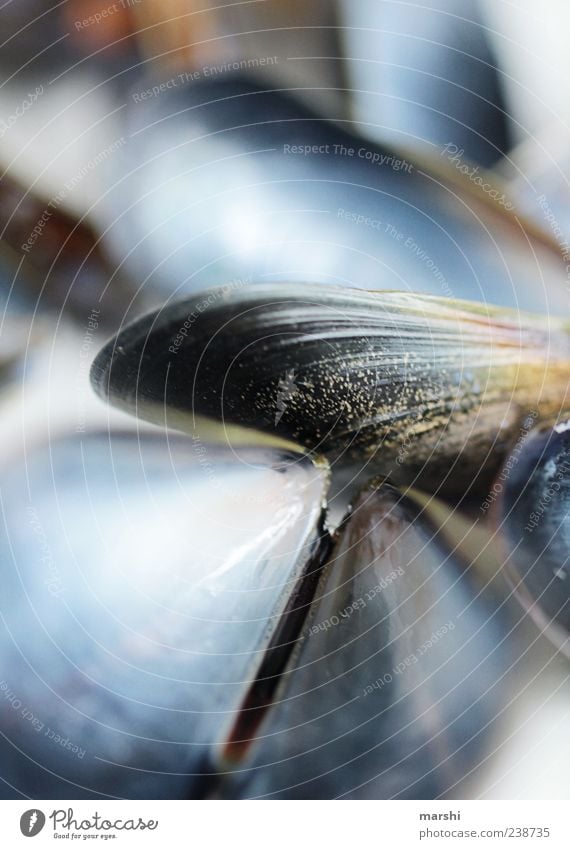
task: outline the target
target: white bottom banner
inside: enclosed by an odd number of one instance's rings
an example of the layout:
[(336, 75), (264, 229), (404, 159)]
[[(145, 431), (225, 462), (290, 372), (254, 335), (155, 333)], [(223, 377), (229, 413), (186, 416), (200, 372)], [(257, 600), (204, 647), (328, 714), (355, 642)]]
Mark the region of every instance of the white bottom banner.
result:
[(359, 844), (374, 848), (409, 849), (416, 847), (485, 847), (502, 846), (541, 847), (545, 849), (568, 849), (570, 845), (568, 802), (475, 802), (368, 801), (364, 802), (298, 801), (206, 802), (142, 801), (76, 801), (0, 802), (1, 846), (11, 847), (23, 845), (33, 837), (38, 847), (47, 844), (92, 844), (97, 841), (119, 847), (135, 846), (192, 847), (247, 849), (269, 846), (273, 849), (289, 849), (293, 846), (353, 847)]

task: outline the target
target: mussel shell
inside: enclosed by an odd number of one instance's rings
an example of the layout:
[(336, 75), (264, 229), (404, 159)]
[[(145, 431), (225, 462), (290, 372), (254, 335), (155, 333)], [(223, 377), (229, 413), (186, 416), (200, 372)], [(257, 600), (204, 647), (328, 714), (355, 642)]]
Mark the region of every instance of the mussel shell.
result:
[(562, 254), (567, 256), (570, 232), (570, 210), (568, 181), (564, 177), (570, 173), (570, 153), (568, 143), (568, 129), (563, 122), (549, 123), (510, 150), (509, 156), (498, 163), (493, 176), (501, 182), (506, 182), (510, 196), (527, 219), (535, 221), (537, 225), (554, 237), (560, 247)]
[(497, 515), (509, 554), (507, 572), (518, 596), (530, 614), (546, 632), (570, 653), (569, 637), (570, 631), (570, 420), (562, 421), (554, 427), (537, 428), (518, 444), (497, 481), (497, 490), (499, 494)]
[[(460, 156), (456, 163), (442, 148), (435, 157), (418, 157), (371, 140), (337, 109), (312, 110), (303, 105), (296, 91), (262, 87), (241, 75), (226, 73), (215, 78), (202, 75), (186, 84), (180, 78), (157, 97), (140, 98), (153, 81), (137, 86), (127, 101), (128, 139), (114, 158), (118, 178), (105, 195), (110, 223), (104, 239), (115, 257), (145, 287), (160, 287), (164, 293), (179, 297), (229, 280), (263, 282), (286, 279), (379, 289), (398, 289), (475, 300), (546, 313), (566, 307), (565, 268), (557, 242), (514, 213), (505, 189)], [(299, 93), (314, 93), (308, 84)]]
[(56, 4), (48, 3), (43, 0), (21, 0), (17, 4), (9, 3), (3, 10), (3, 65), (14, 74), (18, 73), (26, 79), (30, 74), (30, 64), (35, 73), (53, 73), (56, 68), (69, 66), (76, 57), (69, 48), (69, 39), (65, 39), (60, 7)]
[(3, 568), (0, 629), (0, 774), (7, 797), (60, 798), (117, 797), (140, 798), (185, 798), (210, 750), (227, 734), (258, 670), (287, 622), (299, 615), (290, 604), (307, 580), (322, 539), (322, 504), (326, 490), (326, 473), (305, 458), (268, 450), (242, 452), (241, 462), (229, 451), (161, 436), (131, 434), (74, 434), (28, 450), (25, 462), (4, 463), (2, 473), (3, 530), (1, 538)]
[(348, 0), (341, 0), (346, 26), (344, 37), (351, 60), (347, 68), (356, 115), (369, 132), (384, 139), (390, 138), (405, 146), (420, 147), (427, 144), (441, 146), (451, 142), (468, 160), (489, 167), (510, 149), (510, 119), (506, 107), (501, 75), (497, 65), (486, 14), (478, 0), (462, 0), (460, 16), (454, 0), (430, 0), (429, 4), (409, 8), (398, 3), (356, 4)]
[[(223, 750), (216, 793), (224, 798), (438, 798), (442, 796), (461, 796), (460, 783), (485, 758), (502, 702), (510, 652), (505, 643), (509, 620), (500, 596), (495, 596), (462, 561), (455, 546), (448, 547), (414, 503), (389, 486), (363, 493), (344, 525), (317, 588), (311, 612), (270, 710), (254, 738), (230, 739)], [(247, 757), (234, 760), (240, 746), (249, 745)]]
[[(89, 224), (37, 194), (4, 173), (0, 182), (0, 304), (9, 311), (35, 313), (49, 311), (62, 312), (85, 325), (92, 310), (97, 309), (99, 323), (110, 329), (116, 328), (128, 313), (133, 317), (152, 304), (149, 300), (143, 306), (144, 297), (124, 272), (114, 269), (97, 236)], [(40, 219), (42, 224), (38, 234), (34, 232)]]
[(263, 433), (267, 439), (292, 441), (317, 454), (322, 453), (334, 464), (354, 464), (369, 474), (391, 475), (395, 481), (412, 482), (426, 474), (429, 485), (463, 490), (481, 473), (481, 488), (487, 487), (522, 418), (532, 409), (540, 416), (557, 414), (566, 392), (570, 354), (570, 340), (565, 323), (454, 301), (395, 292), (363, 292), (290, 283), (285, 285), (257, 286), (241, 291), (218, 289), (165, 307), (126, 328), (97, 355), (91, 379), (98, 393), (116, 405), (144, 418), (193, 432), (204, 417), (221, 425), (223, 439), (232, 443), (234, 426)]

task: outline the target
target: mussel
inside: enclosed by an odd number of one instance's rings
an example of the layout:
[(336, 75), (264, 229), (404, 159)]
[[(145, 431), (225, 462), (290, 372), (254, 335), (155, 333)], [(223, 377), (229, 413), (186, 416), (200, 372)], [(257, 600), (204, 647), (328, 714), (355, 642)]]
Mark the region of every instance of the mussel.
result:
[[(91, 311), (96, 310), (99, 324), (110, 330), (116, 328), (127, 315), (135, 316), (141, 309), (138, 302), (144, 299), (125, 274), (113, 268), (90, 224), (78, 219), (56, 199), (41, 196), (4, 173), (0, 181), (0, 304), (5, 311), (21, 315), (46, 312), (58, 315), (62, 313), (85, 326)], [(145, 301), (148, 309), (152, 301)]]
[(515, 313), (484, 306), (398, 292), (366, 292), (289, 283), (281, 286), (251, 287), (245, 290), (219, 289), (168, 306), (126, 327), (98, 356), (93, 369), (93, 382), (98, 393), (120, 407), (155, 422), (206, 435), (204, 420), (222, 423), (223, 437), (229, 441), (251, 431), (262, 432), (267, 440), (292, 442), (328, 459), (333, 467), (349, 465), (371, 476), (381, 473), (400, 483), (419, 483), (426, 478), (430, 487), (456, 492), (488, 487), (509, 445), (530, 410), (536, 410), (539, 421), (559, 413), (566, 397), (570, 359), (570, 339), (567, 322)]
[(184, 798), (207, 758), (233, 720), (264, 658), (276, 672), (284, 663), (280, 647), (297, 638), (308, 592), (319, 576), (315, 566), (329, 542), (321, 523), (328, 472), (301, 455), (262, 449), (249, 450), (238, 464), (231, 451), (155, 434), (93, 432), (56, 438), (28, 449), (25, 466), (17, 461), (3, 463), (3, 512), (6, 528), (1, 537), (3, 572), (0, 654), (0, 757), (4, 796), (47, 798), (123, 797), (140, 798)]
[(119, 178), (104, 196), (110, 225), (104, 237), (111, 254), (144, 288), (155, 287), (166, 296), (180, 297), (227, 280), (242, 287), (249, 282), (292, 280), (379, 289), (384, 288), (475, 300), (546, 313), (566, 308), (565, 270), (556, 241), (519, 215), (505, 187), (465, 159), (458, 144), (448, 144), (430, 155), (409, 155), (406, 150), (374, 142), (338, 109), (312, 110), (299, 99), (304, 90), (312, 94), (312, 86), (296, 86), (294, 91), (259, 84), (244, 75), (227, 73), (188, 79), (182, 74), (136, 85), (127, 101), (128, 141), (113, 159)]
[(496, 492), (495, 514), (506, 539), (506, 547), (509, 553), (507, 574), (517, 595), (531, 615), (566, 652), (570, 653), (570, 419), (563, 419), (553, 426), (544, 426), (533, 429), (517, 444), (492, 491)]
[(397, 3), (354, 3), (349, 0), (341, 0), (349, 61), (347, 70), (357, 117), (368, 132), (384, 140), (388, 138), (405, 147), (442, 146), (450, 142), (469, 160), (482, 166), (492, 166), (510, 147), (512, 117), (507, 110), (502, 71), (494, 47), (488, 12), (478, 0), (431, 0), (426, 4), (415, 6), (411, 15), (409, 8)]
[[(5, 794), (11, 797), (244, 798), (427, 798), (460, 796), (466, 780), (482, 771), (501, 724), (524, 613), (514, 603), (494, 525), (456, 510), (479, 469), (469, 455), (484, 445), (479, 464), (500, 463), (512, 448), (516, 426), (532, 404), (538, 428), (564, 405), (567, 349), (566, 325), (475, 306), (395, 293), (371, 293), (290, 285), (232, 291), (226, 287), (166, 308), (126, 328), (99, 353), (92, 371), (95, 387), (111, 403), (166, 426), (159, 432), (140, 422), (103, 428), (105, 408), (91, 414), (84, 428), (54, 436), (49, 420), (32, 444), (23, 444), (27, 462), (3, 458), (5, 580), (2, 601), (1, 757)], [(338, 528), (326, 506), (339, 476), (347, 475), (351, 508)], [(458, 495), (443, 485), (448, 504), (433, 497), (446, 463)], [(399, 429), (415, 403), (414, 436), (403, 440)], [(337, 418), (328, 406), (341, 386), (356, 414), (339, 401)], [(355, 478), (382, 471), (390, 477), (361, 488)]]
[[(500, 533), (483, 508), (478, 514), (466, 496), (487, 493), (502, 464), (518, 450), (521, 430), (541, 427), (567, 405), (569, 353), (568, 323), (478, 305), (392, 292), (364, 292), (291, 285), (253, 288), (236, 293), (224, 288), (165, 308), (124, 329), (97, 357), (92, 374), (96, 390), (124, 410), (206, 440), (220, 440), (238, 453), (248, 444), (299, 445), (313, 457), (327, 459), (334, 475), (353, 476), (350, 512), (336, 533), (300, 633), (280, 674), (262, 667), (232, 726), (211, 752), (191, 792), (218, 797), (416, 798), (461, 795), (465, 780), (483, 765), (487, 742), (501, 725), (510, 669), (521, 675), (518, 646), (529, 628), (524, 611), (513, 607), (512, 570), (517, 561), (506, 517)], [(356, 494), (354, 480), (375, 473), (389, 477)], [(527, 464), (520, 463), (520, 475), (535, 490)], [(513, 491), (520, 492), (520, 480), (512, 479)]]
[(412, 492), (404, 496), (388, 485), (364, 491), (334, 541), (323, 527), (328, 471), (302, 454), (267, 448), (241, 448), (239, 463), (232, 450), (165, 434), (116, 433), (82, 433), (53, 440), (27, 452), (27, 465), (3, 463), (3, 485), (12, 497), (4, 506), (7, 531), (4, 535), (0, 701), (3, 795), (51, 798), (247, 798), (252, 796), (425, 798), (452, 793), (483, 760), (502, 700), (509, 653), (503, 645), (507, 631), (500, 595), (485, 589), (486, 570), (470, 572), (452, 542), (434, 532), (430, 512)]
[(511, 658), (506, 646), (509, 619), (500, 609), (502, 599), (491, 592), (482, 592), (483, 582), (466, 568), (459, 551), (436, 535), (427, 511), (390, 486), (367, 489), (355, 501), (352, 512), (340, 530), (316, 592), (303, 632), (274, 698), (274, 704), (254, 739), (246, 712), (223, 747), (212, 794), (227, 798), (429, 798), (461, 796), (459, 787), (464, 776), (478, 767), (499, 717), (505, 694), (505, 677)]

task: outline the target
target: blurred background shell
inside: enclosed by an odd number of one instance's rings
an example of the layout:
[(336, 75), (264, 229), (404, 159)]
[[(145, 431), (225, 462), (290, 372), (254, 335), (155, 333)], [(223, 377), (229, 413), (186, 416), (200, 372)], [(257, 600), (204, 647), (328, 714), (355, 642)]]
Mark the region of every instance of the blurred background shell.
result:
[(242, 703), (274, 635), (326, 536), (321, 509), (328, 475), (305, 458), (269, 451), (249, 451), (238, 464), (232, 452), (152, 434), (100, 432), (54, 439), (27, 451), (25, 466), (18, 457), (3, 465), (3, 514), (6, 528), (1, 541), (3, 570), (0, 703), (2, 723), (0, 742), (4, 795), (50, 798), (186, 798), (211, 749), (216, 746)]
[(570, 420), (563, 420), (553, 426), (537, 428), (530, 432), (519, 446), (515, 460), (508, 474), (502, 476), (505, 491), (501, 493), (499, 518), (511, 553), (510, 563), (510, 577), (515, 591), (529, 612), (566, 652), (570, 654), (569, 634), (570, 630), (570, 529), (568, 519), (570, 508)]

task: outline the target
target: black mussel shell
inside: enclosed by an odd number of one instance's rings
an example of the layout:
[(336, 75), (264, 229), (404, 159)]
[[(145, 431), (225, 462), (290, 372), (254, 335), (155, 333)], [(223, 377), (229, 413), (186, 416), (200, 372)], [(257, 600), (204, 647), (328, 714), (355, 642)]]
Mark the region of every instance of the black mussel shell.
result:
[(500, 714), (510, 653), (505, 642), (509, 620), (501, 601), (466, 567), (455, 544), (449, 547), (414, 502), (387, 485), (362, 493), (342, 529), (318, 585), (311, 611), (273, 702), (257, 729), (246, 708), (221, 752), (211, 795), (227, 798), (429, 798), (461, 796), (460, 782), (483, 762)]
[(487, 488), (524, 414), (536, 408), (541, 416), (557, 414), (566, 392), (570, 344), (564, 323), (461, 302), (396, 292), (368, 292), (297, 284), (223, 288), (167, 306), (124, 329), (97, 355), (91, 378), (97, 392), (117, 406), (155, 422), (195, 433), (205, 419), (216, 423), (224, 441), (234, 441), (233, 427), (246, 428), (271, 440), (290, 440), (317, 454), (324, 454), (332, 464), (348, 464), (407, 483), (427, 476), (427, 485), (463, 491), (480, 473)]
[(555, 426), (534, 430), (518, 443), (508, 459), (493, 489), (497, 495), (497, 516), (506, 540), (509, 558), (507, 572), (518, 596), (531, 615), (559, 645), (569, 649), (570, 617), (570, 420), (562, 421)]

